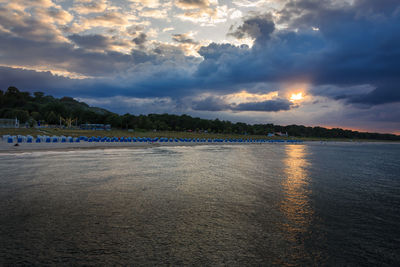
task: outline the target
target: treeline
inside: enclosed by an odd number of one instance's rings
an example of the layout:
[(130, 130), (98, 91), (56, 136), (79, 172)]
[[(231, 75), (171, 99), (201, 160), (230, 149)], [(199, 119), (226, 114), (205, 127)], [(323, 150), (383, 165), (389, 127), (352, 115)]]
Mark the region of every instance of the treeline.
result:
[(27, 123), (31, 126), (37, 125), (38, 121), (49, 124), (59, 124), (60, 117), (67, 118), (77, 119), (77, 124), (92, 123), (109, 124), (114, 128), (144, 130), (175, 131), (206, 131), (214, 133), (264, 135), (271, 132), (287, 132), (290, 136), (303, 137), (338, 138), (363, 139), (394, 140), (400, 140), (400, 136), (389, 134), (370, 133), (339, 129), (340, 128), (328, 129), (321, 127), (309, 127), (298, 125), (281, 126), (272, 124), (256, 124), (252, 125), (240, 122), (234, 123), (217, 119), (211, 120), (196, 118), (186, 115), (155, 114), (141, 115), (133, 115), (128, 113), (124, 115), (120, 115), (101, 108), (91, 107), (85, 103), (77, 101), (70, 97), (65, 97), (58, 99), (40, 92), (36, 92), (32, 95), (27, 92), (22, 92), (14, 87), (10, 87), (4, 92), (0, 90), (0, 118), (18, 118), (21, 123)]

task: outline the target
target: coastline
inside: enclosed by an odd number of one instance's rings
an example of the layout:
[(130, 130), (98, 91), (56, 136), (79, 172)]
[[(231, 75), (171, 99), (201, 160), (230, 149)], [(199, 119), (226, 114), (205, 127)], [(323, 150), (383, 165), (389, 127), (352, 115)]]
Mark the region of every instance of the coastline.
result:
[(59, 151), (61, 152), (66, 151), (81, 150), (104, 149), (110, 149), (145, 148), (155, 147), (159, 145), (155, 143), (109, 143), (88, 143), (84, 142), (78, 143), (19, 143), (18, 146), (4, 142), (0, 142), (0, 154), (7, 153), (21, 153), (43, 151)]
[[(150, 142), (138, 142), (132, 143), (126, 142), (118, 143), (120, 142), (110, 143), (85, 142), (75, 143), (20, 143), (16, 147), (14, 142), (11, 144), (4, 141), (0, 141), (0, 154), (8, 154), (32, 152), (54, 151), (63, 152), (79, 150), (93, 150), (100, 149), (98, 150), (111, 149), (136, 149), (160, 147), (195, 146), (202, 146), (206, 145), (210, 146), (215, 145), (255, 145), (259, 146), (262, 145), (266, 146), (271, 145), (293, 145), (289, 143), (278, 144), (270, 143), (191, 143), (185, 143), (181, 142), (177, 143), (173, 142), (165, 142), (161, 143), (157, 142), (152, 143)], [(362, 145), (363, 144), (400, 144), (399, 142), (363, 142), (325, 141), (305, 141), (300, 144), (313, 144), (318, 145), (341, 144), (345, 145), (356, 144)], [(299, 144), (293, 144), (298, 146)]]
[[(165, 146), (171, 147), (182, 146), (187, 146), (216, 145), (212, 143), (185, 143), (181, 142), (177, 143), (173, 142), (169, 143), (149, 142), (140, 142), (131, 143), (127, 142), (103, 143), (92, 142), (90, 143), (86, 142), (74, 143), (19, 143), (17, 147), (14, 143), (7, 143), (3, 141), (0, 141), (0, 154), (11, 153), (21, 153), (43, 151), (57, 151), (61, 152), (65, 151), (84, 150), (93, 150), (100, 149), (98, 150), (109, 149), (132, 149), (151, 148)], [(241, 145), (238, 143), (218, 143), (218, 145)], [(255, 143), (254, 145), (261, 145)]]

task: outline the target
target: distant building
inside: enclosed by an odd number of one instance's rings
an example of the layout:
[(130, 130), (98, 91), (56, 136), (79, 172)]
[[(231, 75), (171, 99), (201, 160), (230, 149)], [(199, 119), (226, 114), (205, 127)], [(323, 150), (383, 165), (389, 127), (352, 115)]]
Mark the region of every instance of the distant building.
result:
[(111, 130), (111, 125), (109, 124), (81, 124), (80, 127), (80, 129), (85, 130)]
[(267, 135), (268, 137), (272, 137), (276, 135), (273, 133), (268, 133)]
[(0, 128), (19, 128), (19, 120), (17, 118), (13, 119), (6, 119), (0, 118)]
[(275, 132), (275, 135), (278, 136), (284, 137), (288, 137), (288, 133), (287, 132), (285, 133), (279, 132)]

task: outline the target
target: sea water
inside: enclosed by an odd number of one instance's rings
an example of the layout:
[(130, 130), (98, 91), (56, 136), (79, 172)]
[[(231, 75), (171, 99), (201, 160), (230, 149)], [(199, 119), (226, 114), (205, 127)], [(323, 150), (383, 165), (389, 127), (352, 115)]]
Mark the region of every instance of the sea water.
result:
[(372, 265), (399, 265), (400, 258), (400, 144), (342, 143), (311, 143), (305, 144), (220, 145), (163, 147), (135, 149), (80, 150), (63, 152), (35, 152), (16, 154), (0, 153), (0, 265), (8, 265), (225, 265), (232, 266), (255, 265)]

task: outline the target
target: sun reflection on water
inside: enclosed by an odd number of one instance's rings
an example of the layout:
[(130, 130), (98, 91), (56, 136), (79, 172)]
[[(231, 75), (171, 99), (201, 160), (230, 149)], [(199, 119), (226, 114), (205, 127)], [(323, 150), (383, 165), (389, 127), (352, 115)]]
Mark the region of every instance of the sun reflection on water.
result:
[(284, 196), (280, 204), (280, 209), (284, 217), (284, 222), (282, 225), (282, 232), (283, 230), (285, 240), (291, 244), (292, 251), (290, 251), (289, 256), (283, 261), (297, 261), (304, 258), (307, 253), (303, 243), (307, 238), (308, 231), (313, 215), (313, 210), (310, 204), (309, 197), (311, 193), (311, 189), (309, 187), (309, 176), (306, 168), (310, 163), (306, 160), (307, 148), (305, 145), (288, 145), (285, 150), (286, 156), (284, 163), (285, 167), (284, 172), (285, 178), (281, 184)]

